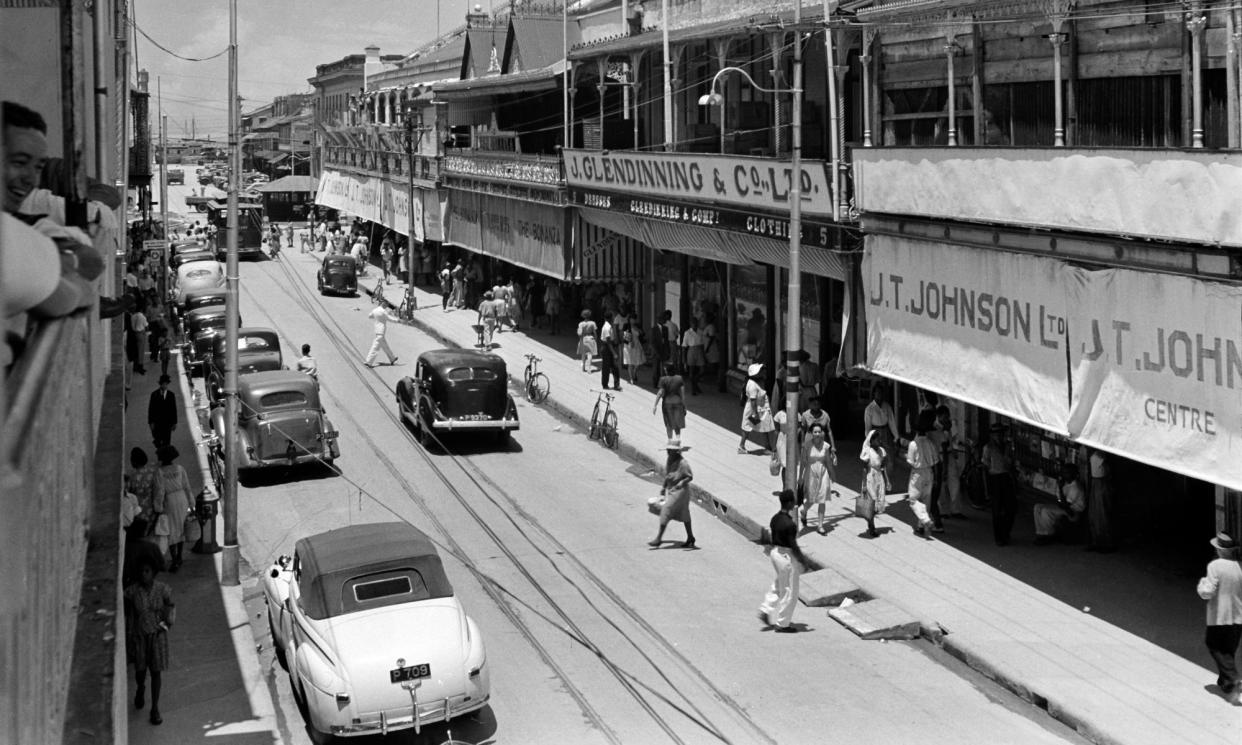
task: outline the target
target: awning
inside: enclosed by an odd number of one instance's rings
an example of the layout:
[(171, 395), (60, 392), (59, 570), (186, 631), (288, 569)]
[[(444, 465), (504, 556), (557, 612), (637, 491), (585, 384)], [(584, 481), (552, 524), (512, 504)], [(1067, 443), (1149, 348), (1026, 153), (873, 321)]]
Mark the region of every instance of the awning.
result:
[(281, 163), (289, 159), (290, 156), (289, 153), (280, 153), (274, 155), (268, 159), (269, 164), (274, 165)]
[(559, 279), (566, 278), (567, 233), (570, 224), (564, 207), (451, 188), (448, 200), (449, 209), (445, 216), (445, 242), (500, 259), (526, 269)]
[(574, 221), (573, 243), (567, 277), (571, 281), (596, 281), (613, 282), (645, 279), (648, 253), (648, 246), (629, 236), (614, 232), (587, 221), (579, 214)]
[(559, 78), (564, 74), (565, 66), (563, 60), (539, 69), (518, 73), (477, 78), (435, 84), (434, 91), (436, 99), (457, 100), (483, 95), (496, 95), (518, 93), (531, 93), (557, 89)]
[[(654, 248), (674, 251), (706, 259), (738, 265), (762, 263), (789, 269), (789, 243), (750, 234), (660, 221), (612, 211), (580, 207), (579, 212), (584, 219), (595, 225), (636, 239)], [(846, 264), (837, 253), (813, 246), (802, 246), (800, 250), (800, 271), (804, 273), (844, 280), (847, 272)]]

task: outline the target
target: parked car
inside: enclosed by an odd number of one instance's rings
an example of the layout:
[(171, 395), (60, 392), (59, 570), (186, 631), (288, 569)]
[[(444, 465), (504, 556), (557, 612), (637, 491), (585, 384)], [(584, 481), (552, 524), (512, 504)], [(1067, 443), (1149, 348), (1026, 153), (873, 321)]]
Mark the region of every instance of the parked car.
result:
[(226, 302), (226, 291), (222, 288), (207, 289), (187, 291), (180, 305), (180, 309), (183, 314), (200, 307), (215, 306), (224, 306)]
[(183, 360), (189, 373), (205, 372), (205, 364), (213, 349), (214, 337), (218, 334), (223, 334), (225, 327), (225, 306), (206, 306), (188, 312), (184, 317), (185, 335), (185, 342), (183, 346)]
[(168, 185), (184, 184), (184, 171), (181, 169), (167, 169)]
[[(339, 456), (338, 435), (322, 407), (318, 382), (304, 373), (285, 369), (247, 374), (238, 378), (237, 464), (239, 471), (271, 467), (286, 467), (316, 462), (330, 464)], [(210, 457), (220, 459), (223, 454), (226, 406), (218, 406), (211, 412), (211, 423), (214, 436)]]
[(188, 248), (180, 252), (173, 253), (169, 258), (169, 267), (171, 271), (175, 271), (182, 265), (196, 262), (207, 261), (216, 262), (217, 258), (211, 250), (205, 246)]
[(444, 434), (451, 432), (494, 432), (503, 444), (520, 425), (516, 406), (508, 390), (508, 377), (505, 361), (497, 355), (477, 350), (442, 349), (423, 352), (416, 362), (414, 376), (401, 378), (396, 387), (397, 406), (402, 419), (414, 428), (424, 446), (429, 446)]
[[(284, 369), (281, 347), (277, 333), (271, 329), (254, 327), (256, 328), (239, 328), (237, 334), (238, 376), (259, 372)], [(216, 334), (212, 341), (212, 349), (209, 359), (205, 385), (210, 405), (215, 406), (222, 402), (226, 370), (227, 337), (223, 334)]]
[(323, 259), (317, 275), (317, 284), (320, 293), (324, 295), (330, 293), (355, 295), (357, 291), (357, 265), (355, 260), (352, 256), (339, 254), (328, 254)]
[(292, 557), (281, 556), (263, 576), (264, 599), (276, 654), (289, 673), (293, 695), (304, 704), (310, 730), (322, 735), (353, 736), (384, 733), (416, 726), (449, 721), (483, 708), (490, 700), (490, 677), (482, 633), (455, 595), (434, 544), (421, 531), (403, 522), (352, 525), (297, 540)]
[(183, 304), (187, 293), (194, 291), (210, 290), (222, 292), (225, 286), (225, 270), (224, 265), (214, 259), (210, 261), (197, 261), (180, 264), (177, 268), (173, 288), (174, 303), (179, 306)]

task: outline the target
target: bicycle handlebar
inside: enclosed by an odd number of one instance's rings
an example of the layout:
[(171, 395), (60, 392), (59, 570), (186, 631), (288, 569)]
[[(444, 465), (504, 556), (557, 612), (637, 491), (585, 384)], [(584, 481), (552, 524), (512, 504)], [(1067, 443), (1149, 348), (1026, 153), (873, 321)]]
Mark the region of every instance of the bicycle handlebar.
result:
[(543, 360), (532, 353), (528, 353), (523, 356), (527, 359), (537, 362), (541, 362)]

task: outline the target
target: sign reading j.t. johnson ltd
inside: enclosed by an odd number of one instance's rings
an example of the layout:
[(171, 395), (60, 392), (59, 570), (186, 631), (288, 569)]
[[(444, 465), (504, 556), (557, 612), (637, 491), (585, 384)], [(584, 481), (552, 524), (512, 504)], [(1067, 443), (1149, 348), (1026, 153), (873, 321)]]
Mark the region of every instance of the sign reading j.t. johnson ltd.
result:
[[(794, 172), (789, 162), (763, 158), (687, 153), (655, 153), (564, 150), (566, 180), (570, 190), (587, 189), (702, 202), (787, 213)], [(804, 161), (801, 166), (802, 213), (807, 215), (830, 216), (832, 202), (825, 164), (821, 161)]]

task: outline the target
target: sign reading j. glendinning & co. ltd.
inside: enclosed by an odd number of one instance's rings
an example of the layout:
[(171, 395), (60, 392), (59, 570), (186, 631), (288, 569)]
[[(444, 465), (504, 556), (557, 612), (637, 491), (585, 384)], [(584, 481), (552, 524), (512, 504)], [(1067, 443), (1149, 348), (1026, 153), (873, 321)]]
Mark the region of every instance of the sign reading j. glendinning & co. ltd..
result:
[[(783, 213), (788, 213), (794, 170), (789, 162), (763, 158), (692, 153), (655, 153), (564, 150), (566, 181), (571, 191), (578, 189), (600, 190), (666, 199), (680, 199)], [(830, 216), (832, 211), (831, 190), (823, 161), (804, 161), (801, 165), (800, 183), (803, 215)]]

